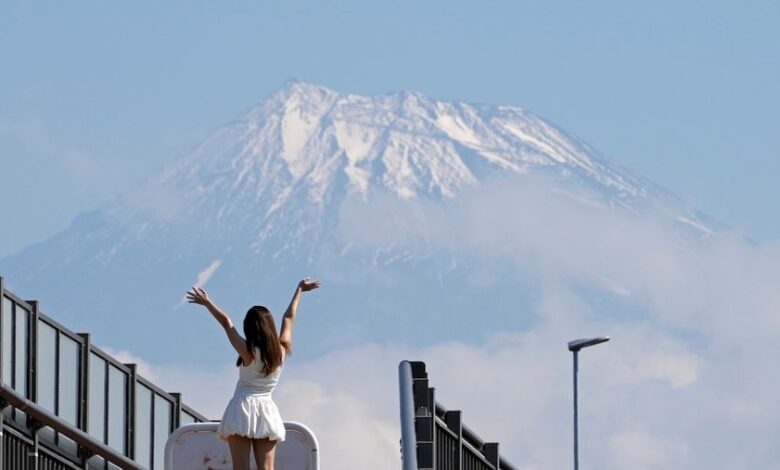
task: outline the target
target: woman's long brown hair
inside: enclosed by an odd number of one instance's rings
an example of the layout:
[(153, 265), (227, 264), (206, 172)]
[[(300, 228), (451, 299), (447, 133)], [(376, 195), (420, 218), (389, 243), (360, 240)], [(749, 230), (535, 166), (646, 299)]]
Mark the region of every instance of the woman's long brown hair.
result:
[[(257, 360), (255, 356), (255, 347), (260, 350), (260, 359), (263, 364), (263, 372), (268, 375), (276, 370), (282, 364), (282, 349), (279, 339), (274, 320), (270, 310), (263, 306), (254, 306), (248, 310), (244, 319), (243, 326), (244, 335), (248, 351)], [(236, 365), (241, 367), (243, 360), (239, 355)]]

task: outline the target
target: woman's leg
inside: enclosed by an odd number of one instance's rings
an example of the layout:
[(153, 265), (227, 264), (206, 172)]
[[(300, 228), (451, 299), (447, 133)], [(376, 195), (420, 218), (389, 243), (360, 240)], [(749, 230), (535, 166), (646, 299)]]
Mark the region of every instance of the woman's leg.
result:
[(267, 439), (252, 439), (252, 444), (256, 465), (258, 470), (274, 470), (274, 461), (275, 457), (276, 441), (274, 441)]
[(232, 465), (233, 470), (249, 470), (249, 457), (252, 446), (252, 440), (242, 436), (232, 435), (228, 437), (228, 442), (231, 454)]

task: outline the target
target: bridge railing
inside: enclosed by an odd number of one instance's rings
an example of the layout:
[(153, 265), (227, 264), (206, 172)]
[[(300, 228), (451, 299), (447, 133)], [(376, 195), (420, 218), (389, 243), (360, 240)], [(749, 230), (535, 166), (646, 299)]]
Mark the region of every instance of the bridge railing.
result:
[[(141, 467), (156, 470), (163, 468), (165, 442), (170, 434), (181, 424), (206, 421), (205, 417), (183, 403), (179, 393), (168, 393), (138, 374), (135, 364), (124, 364), (92, 344), (89, 334), (73, 332), (42, 312), (37, 301), (23, 300), (7, 289), (0, 276), (0, 378), (3, 388), (30, 402), (74, 429), (87, 434), (110, 449), (138, 463)], [(0, 450), (6, 449), (0, 460), (0, 469), (44, 468), (48, 469), (73, 468), (104, 469), (117, 467), (72, 438), (37, 419), (31, 419), (22, 409), (5, 399), (2, 413), (3, 432), (3, 443)], [(61, 462), (61, 466), (23, 466), (20, 459), (25, 452), (34, 456), (45, 455)], [(45, 448), (47, 452), (39, 453), (38, 448)]]
[(425, 363), (416, 361), (402, 361), (399, 366), (400, 413), (402, 440), (402, 458), (403, 470), (420, 470), (424, 469), (449, 470), (516, 470), (511, 464), (499, 455), (499, 444), (494, 442), (485, 442), (473, 431), (463, 423), (461, 411), (447, 409), (435, 400), (435, 389), (429, 386)]

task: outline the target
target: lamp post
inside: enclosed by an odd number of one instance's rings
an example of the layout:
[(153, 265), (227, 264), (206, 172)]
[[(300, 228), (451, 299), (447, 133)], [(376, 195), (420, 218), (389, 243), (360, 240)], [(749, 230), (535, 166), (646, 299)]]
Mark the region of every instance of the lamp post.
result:
[(585, 348), (609, 341), (610, 337), (605, 336), (601, 337), (578, 339), (568, 342), (568, 348), (573, 354), (573, 433), (574, 455), (574, 470), (579, 470), (578, 457), (578, 381), (577, 377), (578, 371), (578, 354), (580, 350)]

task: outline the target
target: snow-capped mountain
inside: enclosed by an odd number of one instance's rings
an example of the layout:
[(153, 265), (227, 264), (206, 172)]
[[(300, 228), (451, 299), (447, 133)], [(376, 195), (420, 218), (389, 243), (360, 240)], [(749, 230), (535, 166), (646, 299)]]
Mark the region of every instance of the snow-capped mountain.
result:
[(174, 213), (180, 217), (207, 217), (207, 222), (242, 231), (253, 229), (255, 246), (263, 243), (277, 214), (296, 206), (309, 206), (312, 213), (348, 198), (366, 199), (375, 192), (386, 191), (400, 198), (449, 198), (499, 172), (523, 174), (534, 171), (548, 171), (579, 182), (594, 190), (603, 202), (641, 210), (650, 206), (667, 207), (671, 198), (649, 182), (605, 162), (584, 143), (520, 108), (434, 101), (416, 93), (402, 93), (372, 97), (344, 94), (306, 83), (294, 82), (210, 137), (190, 155), (171, 166), (131, 198), (110, 208), (109, 213), (132, 214), (139, 200), (143, 209)]
[[(411, 291), (433, 279), (460, 285), (465, 265), (480, 261), (439, 248), (420, 250), (386, 240), (356, 248), (343, 231), (345, 205), (365, 203), (380, 198), (401, 201), (423, 201), (436, 207), (469, 192), (477, 192), (500, 177), (543, 175), (548, 185), (583, 203), (636, 214), (659, 213), (696, 236), (706, 236), (711, 229), (679, 201), (655, 185), (606, 161), (580, 140), (521, 108), (438, 101), (408, 92), (369, 97), (340, 93), (308, 83), (294, 81), (209, 137), (192, 152), (154, 175), (143, 185), (96, 210), (79, 216), (68, 230), (0, 262), (0, 270), (12, 287), (38, 295), (59, 319), (99, 334), (117, 346), (143, 350), (142, 342), (179, 330), (185, 337), (200, 336), (203, 321), (191, 322), (178, 303), (188, 284), (210, 279), (209, 286), (232, 310), (241, 310), (259, 294), (280, 310), (297, 276), (329, 272), (332, 289), (315, 302), (331, 316), (313, 321), (305, 332), (323, 343), (366, 337), (366, 312), (371, 312), (384, 331), (400, 335), (420, 318), (400, 318), (395, 302), (409, 310), (429, 302), (431, 312), (439, 305), (422, 292), (418, 300)], [(102, 315), (126, 315), (127, 326), (122, 335), (95, 327)], [(160, 346), (162, 353), (198, 356), (197, 344)], [(459, 298), (464, 310), (496, 287), (485, 287), (469, 299)], [(386, 287), (376, 280), (387, 275), (397, 291), (383, 294)], [(147, 332), (152, 317), (160, 332)], [(451, 324), (443, 336), (460, 334)], [(373, 276), (365, 275), (366, 265), (371, 267)], [(333, 315), (341, 315), (342, 322), (333, 322)]]

